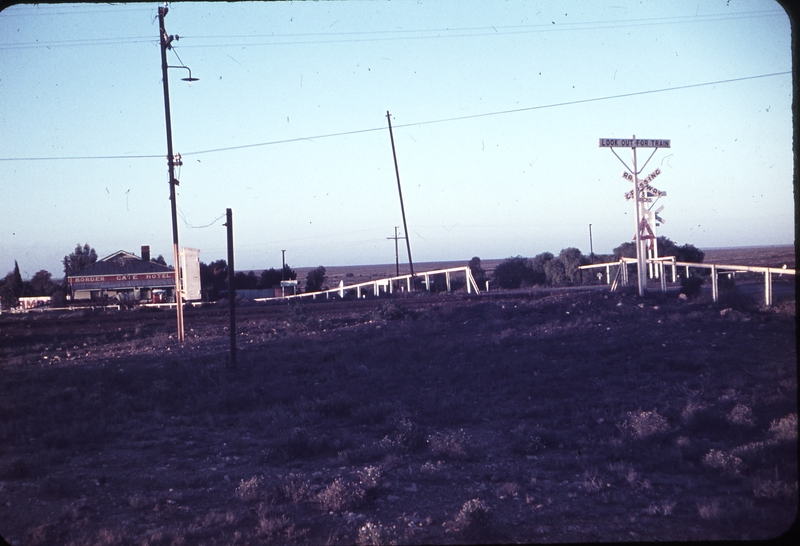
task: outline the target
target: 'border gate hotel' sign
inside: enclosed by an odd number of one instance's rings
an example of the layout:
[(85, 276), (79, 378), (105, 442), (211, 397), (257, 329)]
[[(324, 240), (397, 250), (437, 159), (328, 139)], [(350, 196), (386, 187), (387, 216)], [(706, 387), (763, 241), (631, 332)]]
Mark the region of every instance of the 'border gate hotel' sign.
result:
[(599, 147), (624, 147), (637, 148), (641, 147), (650, 148), (670, 148), (670, 139), (619, 139), (599, 138)]

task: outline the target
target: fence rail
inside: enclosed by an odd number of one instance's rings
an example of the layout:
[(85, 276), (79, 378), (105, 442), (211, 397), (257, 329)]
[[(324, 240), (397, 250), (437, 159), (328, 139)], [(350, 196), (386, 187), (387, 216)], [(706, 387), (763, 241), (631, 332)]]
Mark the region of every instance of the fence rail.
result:
[(316, 299), (317, 296), (324, 296), (328, 300), (333, 294), (343, 298), (345, 293), (354, 290), (358, 299), (362, 298), (362, 290), (367, 291), (371, 290), (374, 296), (379, 296), (382, 288), (385, 293), (393, 293), (395, 284), (405, 282), (407, 291), (411, 291), (412, 278), (422, 278), (427, 290), (431, 290), (432, 281), (431, 276), (444, 274), (447, 292), (451, 292), (451, 274), (465, 274), (467, 294), (473, 291), (478, 295), (480, 291), (468, 266), (460, 267), (434, 270), (418, 273), (413, 276), (408, 274), (390, 277), (348, 285), (341, 284), (337, 287), (319, 291), (281, 296), (276, 296), (272, 298), (257, 298), (253, 301), (263, 302), (268, 301), (304, 298)]
[[(773, 302), (772, 275), (796, 275), (795, 269), (769, 267), (763, 266), (752, 266), (721, 264), (709, 264), (689, 262), (678, 262), (674, 257), (649, 258), (645, 260), (646, 264), (655, 264), (655, 276), (660, 278), (662, 291), (666, 291), (666, 277), (663, 271), (667, 265), (672, 269), (672, 283), (676, 282), (677, 276), (677, 267), (685, 267), (686, 276), (689, 276), (690, 268), (697, 269), (710, 269), (712, 282), (712, 298), (714, 302), (719, 302), (719, 290), (718, 277), (720, 272), (740, 273), (747, 272), (763, 273), (764, 277), (765, 289), (764, 293), (766, 306), (771, 306)], [(617, 262), (610, 262), (599, 264), (592, 264), (580, 266), (580, 270), (605, 267), (607, 284), (612, 284), (612, 290), (616, 289), (617, 281), (626, 286), (628, 280), (627, 269), (627, 264), (638, 264), (637, 259), (623, 257)], [(614, 266), (619, 267), (613, 281), (609, 269)]]

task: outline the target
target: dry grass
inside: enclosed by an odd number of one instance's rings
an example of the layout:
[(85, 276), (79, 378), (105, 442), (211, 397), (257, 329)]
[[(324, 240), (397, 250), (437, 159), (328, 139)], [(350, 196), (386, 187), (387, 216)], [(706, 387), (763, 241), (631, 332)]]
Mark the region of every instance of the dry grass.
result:
[[(52, 339), (61, 322), (52, 322), (25, 348), (21, 336), (9, 362), (0, 351), (0, 495), (9, 502), (0, 513), (1, 532), (22, 544), (394, 544), (493, 542), (623, 541), (634, 533), (661, 541), (774, 536), (792, 519), (797, 496), (794, 316), (743, 311), (751, 320), (731, 320), (709, 305), (597, 292), (564, 295), (530, 291), (523, 297), (400, 299), (336, 311), (342, 303), (241, 310), (242, 349), (237, 371), (223, 369), (228, 340), (215, 329), (226, 324), (226, 315), (187, 315), (197, 337), (181, 349), (163, 333), (173, 327), (171, 317), (136, 328), (140, 315), (74, 323), (74, 344)], [(11, 324), (15, 336), (29, 330), (25, 321)]]

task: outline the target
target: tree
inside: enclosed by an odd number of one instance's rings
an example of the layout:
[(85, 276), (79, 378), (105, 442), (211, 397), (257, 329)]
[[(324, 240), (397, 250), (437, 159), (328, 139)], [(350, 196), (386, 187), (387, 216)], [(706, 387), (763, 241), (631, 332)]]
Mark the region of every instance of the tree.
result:
[[(679, 245), (663, 235), (657, 238), (658, 256), (675, 256), (676, 260), (680, 262), (702, 263), (704, 259), (704, 252), (690, 244)], [(614, 259), (618, 260), (622, 257), (636, 258), (636, 247), (634, 242), (625, 242), (613, 250), (614, 254)]]
[(284, 265), (283, 274), (278, 270), (272, 268), (263, 271), (257, 286), (260, 289), (269, 289), (280, 285), (281, 280), (296, 280), (297, 276), (296, 272), (287, 265)]
[(258, 277), (257, 277), (253, 271), (246, 274), (240, 271), (234, 275), (234, 285), (237, 290), (242, 289), (255, 289), (259, 281)]
[(5, 278), (3, 283), (0, 287), (0, 299), (6, 308), (12, 309), (18, 306), (20, 297), (23, 291), (23, 283), (17, 261), (15, 260), (14, 270), (8, 273)]
[(507, 258), (497, 266), (494, 271), (494, 278), (496, 283), (502, 288), (515, 289), (520, 287), (523, 283), (532, 284), (534, 276), (533, 270), (528, 259), (521, 256)]
[(476, 256), (469, 261), (468, 265), (470, 269), (472, 275), (476, 283), (479, 287), (484, 286), (486, 278), (486, 274), (485, 270), (481, 267), (481, 259)]
[(636, 258), (636, 246), (634, 242), (624, 242), (617, 247), (613, 249), (614, 260), (619, 261), (623, 257)]
[(590, 261), (588, 257), (584, 256), (579, 249), (573, 247), (569, 247), (561, 250), (559, 257), (564, 266), (566, 275), (570, 282), (567, 284), (581, 284), (581, 272), (578, 268), (583, 265), (589, 264)]
[(161, 254), (153, 260), (152, 261), (161, 265), (162, 265), (166, 266), (167, 264), (165, 258)]
[(570, 278), (564, 263), (560, 258), (554, 258), (546, 262), (544, 267), (548, 285), (553, 286), (564, 286), (570, 284)]
[(57, 288), (57, 284), (52, 281), (52, 274), (45, 270), (40, 270), (33, 276), (29, 282), (32, 294), (35, 296), (47, 296), (52, 295)]
[(531, 261), (531, 267), (533, 271), (533, 275), (532, 282), (535, 284), (546, 284), (547, 278), (545, 269), (546, 263), (555, 258), (551, 252), (543, 252), (534, 257)]
[(326, 268), (320, 265), (313, 270), (308, 272), (306, 279), (306, 292), (313, 292), (322, 290), (326, 275)]
[(683, 244), (678, 250), (676, 254), (676, 261), (698, 263), (702, 263), (705, 255), (703, 251), (690, 244)]
[(207, 265), (202, 262), (199, 265), (200, 269), (201, 289), (202, 293), (207, 295), (208, 300), (215, 301), (219, 299), (221, 291), (227, 287), (227, 265), (225, 260), (217, 260)]
[(63, 261), (65, 277), (65, 283), (67, 277), (79, 272), (97, 261), (97, 253), (87, 242), (82, 248), (80, 244), (76, 244), (75, 250), (70, 254), (64, 257)]

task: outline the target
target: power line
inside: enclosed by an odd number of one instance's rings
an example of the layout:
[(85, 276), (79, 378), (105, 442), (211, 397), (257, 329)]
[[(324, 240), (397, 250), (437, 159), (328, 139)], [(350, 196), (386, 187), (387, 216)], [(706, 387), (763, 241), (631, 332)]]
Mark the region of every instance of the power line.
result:
[[(376, 41), (492, 36), (548, 32), (580, 31), (675, 24), (693, 24), (734, 20), (784, 16), (785, 12), (781, 10), (766, 10), (739, 13), (690, 16), (679, 16), (643, 19), (576, 22), (575, 23), (553, 22), (547, 24), (468, 27), (421, 29), (336, 32), (209, 36), (181, 36), (181, 38), (200, 42), (204, 40), (214, 41), (235, 39), (249, 41), (238, 43), (225, 42), (219, 43), (192, 43), (182, 46), (186, 48), (293, 45), (365, 42)], [(0, 45), (0, 49), (17, 49), (112, 45), (153, 42), (153, 37), (91, 38), (41, 42), (25, 42)], [(248, 40), (281, 39), (296, 38), (300, 40), (256, 42)], [(104, 13), (84, 11), (60, 13), (61, 15), (83, 13)], [(57, 15), (58, 13), (41, 14), (17, 14), (22, 16), (29, 15)], [(324, 40), (302, 40), (306, 38), (317, 38), (332, 37)]]
[[(551, 108), (637, 96), (728, 83), (791, 74), (791, 71), (781, 72), (694, 84), (638, 92), (586, 99), (580, 99), (572, 101), (500, 111), (441, 119), (400, 124), (394, 127), (400, 128), (457, 121), (478, 118)], [(190, 152), (183, 154), (184, 156), (195, 155), (263, 146), (288, 143), (306, 140), (310, 140), (386, 130), (384, 126), (376, 128), (367, 129), (305, 137), (245, 145)]]
[[(671, 87), (584, 99), (528, 107), (434, 120), (420, 121), (397, 125), (394, 127), (401, 128), (451, 122), (501, 115), (596, 102), (703, 87), (739, 82), (791, 74), (791, 70), (765, 74)], [(182, 153), (184, 157), (188, 156), (231, 151), (274, 145), (359, 134), (386, 130), (385, 126), (367, 129), (363, 129), (287, 139), (257, 143), (201, 150)], [(0, 158), (0, 161), (45, 161), (68, 160), (94, 160), (141, 159), (164, 158), (160, 155), (106, 156), (27, 157), (13, 158)]]
[[(750, 19), (762, 17), (776, 17), (785, 15), (785, 11), (768, 11), (733, 14), (645, 19), (603, 21), (569, 23), (556, 23), (529, 25), (449, 28), (418, 30), (370, 31), (333, 33), (309, 33), (262, 35), (200, 36), (187, 38), (192, 39), (203, 39), (210, 40), (235, 38), (239, 39), (288, 38), (320, 37), (325, 36), (340, 37), (342, 39), (277, 41), (205, 44), (199, 43), (183, 46), (189, 48), (296, 45), (303, 45), (389, 41), (492, 36), (553, 32), (598, 30), (609, 28), (620, 28), (678, 24), (717, 22), (738, 19)], [(378, 35), (370, 38), (347, 38), (347, 36)], [(397, 34), (422, 34), (416, 36)]]

